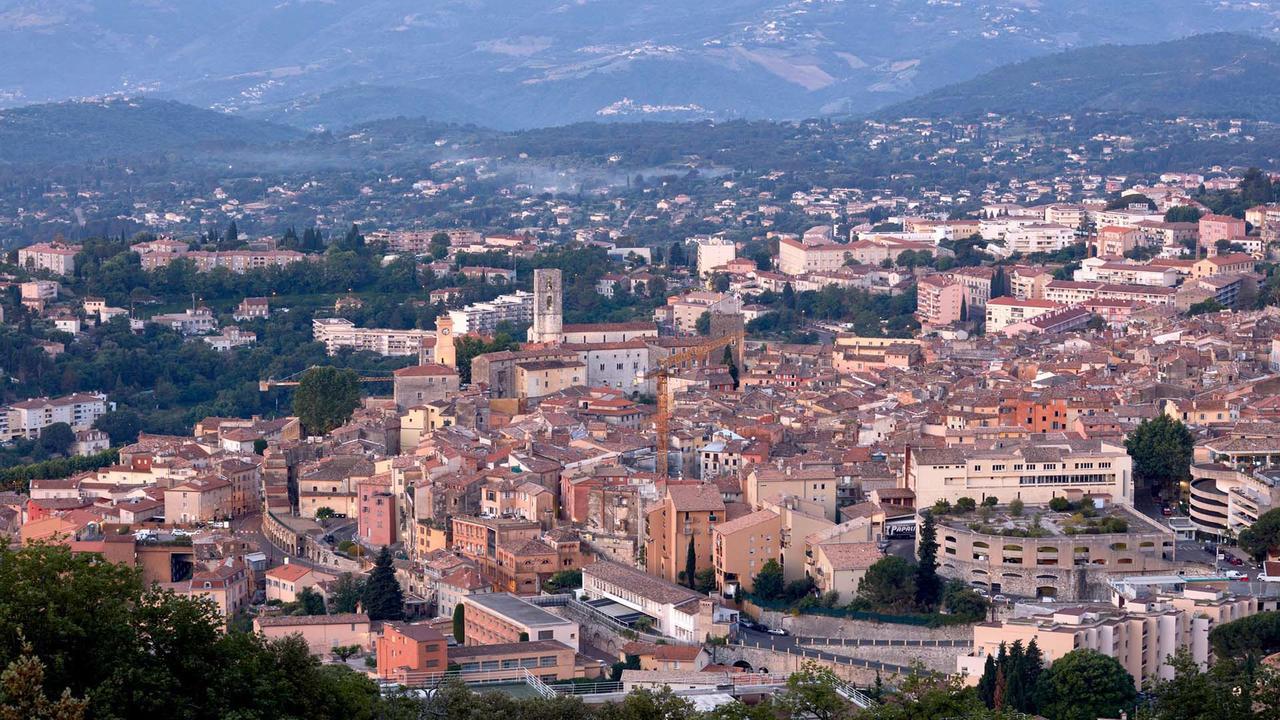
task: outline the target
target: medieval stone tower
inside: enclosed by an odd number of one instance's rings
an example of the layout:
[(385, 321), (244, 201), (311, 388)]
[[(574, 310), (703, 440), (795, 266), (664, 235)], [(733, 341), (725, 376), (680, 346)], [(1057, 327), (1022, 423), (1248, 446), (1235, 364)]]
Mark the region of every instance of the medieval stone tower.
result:
[(535, 269), (533, 277), (534, 300), (533, 319), (528, 335), (528, 341), (538, 343), (557, 343), (563, 340), (563, 290), (561, 269)]

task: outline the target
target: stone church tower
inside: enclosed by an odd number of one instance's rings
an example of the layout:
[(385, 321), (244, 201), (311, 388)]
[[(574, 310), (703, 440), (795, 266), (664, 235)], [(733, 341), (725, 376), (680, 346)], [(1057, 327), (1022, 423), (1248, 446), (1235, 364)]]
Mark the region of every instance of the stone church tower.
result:
[(563, 341), (563, 290), (561, 269), (535, 269), (533, 277), (534, 304), (533, 319), (528, 335), (529, 342), (537, 343), (558, 343)]

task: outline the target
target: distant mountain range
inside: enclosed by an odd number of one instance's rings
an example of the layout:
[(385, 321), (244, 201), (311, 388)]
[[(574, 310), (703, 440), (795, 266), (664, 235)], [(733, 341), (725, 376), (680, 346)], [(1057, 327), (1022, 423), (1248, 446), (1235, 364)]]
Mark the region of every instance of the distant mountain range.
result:
[(1004, 113), (1024, 111), (1053, 114), (1092, 110), (1123, 111), (1163, 116), (1240, 117), (1280, 121), (1280, 94), (1275, 83), (1280, 74), (1280, 45), (1253, 36), (1228, 33), (1215, 33), (1155, 44), (1131, 46), (1107, 45), (1073, 50), (1003, 66), (971, 80), (936, 89), (917, 98), (890, 106), (876, 113), (884, 117), (961, 117), (991, 112)]
[(466, 122), (506, 129), (608, 119), (787, 118), (866, 113), (1025, 58), (1103, 43), (1155, 42), (1208, 31), (1249, 31), (1271, 36), (1280, 26), (1280, 0), (1225, 2), (1219, 0), (741, 0), (221, 0), (0, 0), (0, 107), (118, 94), (144, 94), (305, 128), (338, 128), (372, 119), (402, 116)]

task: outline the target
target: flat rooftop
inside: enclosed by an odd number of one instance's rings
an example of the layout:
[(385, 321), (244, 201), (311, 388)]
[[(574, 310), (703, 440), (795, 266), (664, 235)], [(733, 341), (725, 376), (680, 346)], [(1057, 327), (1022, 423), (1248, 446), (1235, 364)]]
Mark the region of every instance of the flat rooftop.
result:
[(1101, 508), (1076, 504), (1068, 511), (1054, 511), (1046, 505), (1026, 505), (1019, 515), (1014, 515), (1007, 506), (997, 506), (984, 513), (983, 508), (959, 514), (954, 510), (938, 519), (938, 525), (992, 535), (1015, 537), (1052, 537), (1056, 538), (1072, 536), (1123, 533), (1169, 533), (1168, 529), (1133, 511), (1126, 506), (1108, 502)]
[(467, 596), (467, 602), (478, 605), (496, 614), (528, 627), (533, 627), (564, 624), (568, 621), (509, 593), (481, 593)]

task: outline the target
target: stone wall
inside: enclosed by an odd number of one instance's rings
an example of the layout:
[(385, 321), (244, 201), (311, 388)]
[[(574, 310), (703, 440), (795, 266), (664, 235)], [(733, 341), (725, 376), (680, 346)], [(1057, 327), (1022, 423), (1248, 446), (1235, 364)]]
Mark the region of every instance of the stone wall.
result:
[[(796, 652), (783, 652), (770, 649), (736, 645), (718, 649), (717, 658), (721, 663), (731, 665), (737, 662), (745, 662), (756, 672), (766, 671), (772, 674), (789, 674), (800, 670), (804, 662), (814, 662), (832, 669), (838, 677), (858, 687), (868, 687), (874, 684), (877, 672), (874, 668), (869, 668), (853, 664), (806, 657)], [(881, 673), (882, 681), (888, 683), (898, 676), (888, 673)]]

